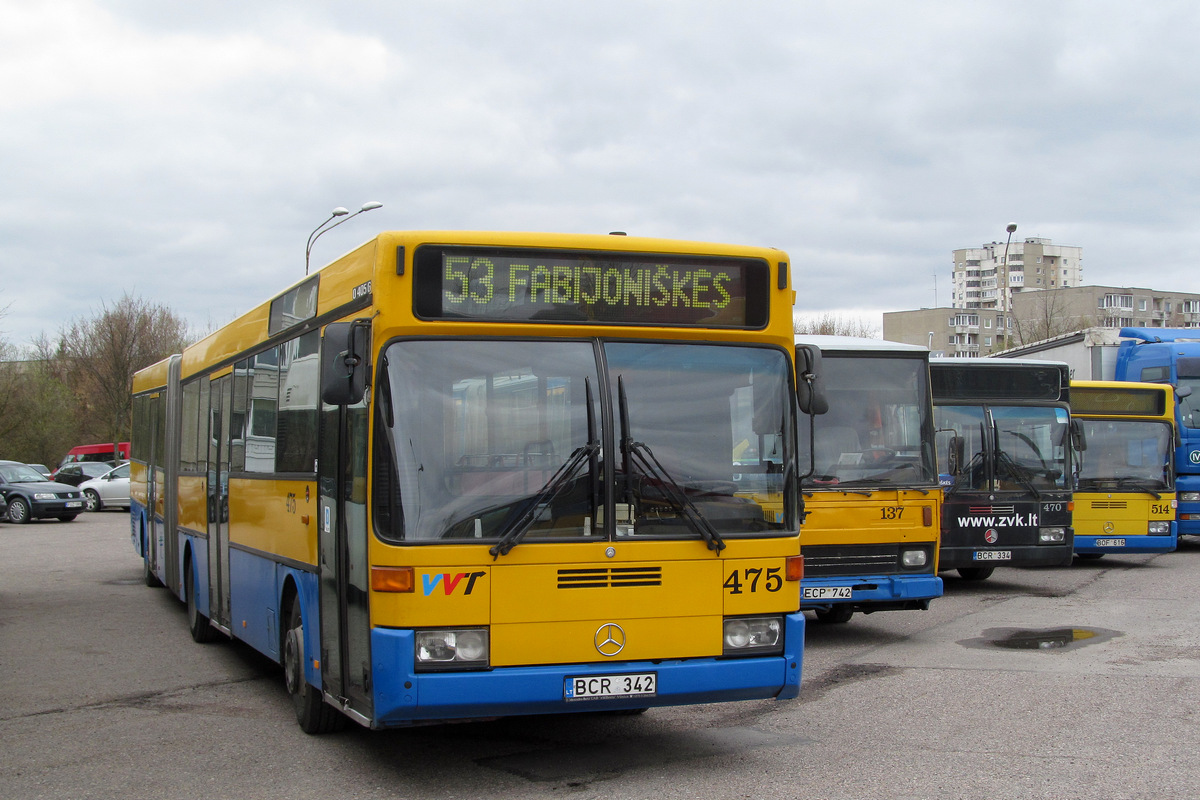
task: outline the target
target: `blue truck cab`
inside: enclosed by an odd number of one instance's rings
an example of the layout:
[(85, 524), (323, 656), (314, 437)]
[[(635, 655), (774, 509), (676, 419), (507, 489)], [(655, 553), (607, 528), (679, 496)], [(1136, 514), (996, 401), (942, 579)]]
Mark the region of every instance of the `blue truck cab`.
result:
[(1118, 350), (1114, 376), (1116, 380), (1171, 383), (1176, 391), (1176, 416), (1179, 437), (1176, 450), (1176, 486), (1178, 502), (1177, 517), (1179, 535), (1200, 536), (1200, 392), (1200, 329), (1154, 328), (1122, 328), (1119, 333), (1122, 340)]

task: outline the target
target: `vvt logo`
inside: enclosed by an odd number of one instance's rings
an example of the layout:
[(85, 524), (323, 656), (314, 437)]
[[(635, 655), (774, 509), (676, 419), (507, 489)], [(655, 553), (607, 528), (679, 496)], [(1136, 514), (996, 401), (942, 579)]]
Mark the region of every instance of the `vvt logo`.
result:
[(452, 595), (463, 579), (468, 578), (462, 595), (470, 595), (478, 578), (485, 576), (487, 572), (479, 571), (480, 572), (449, 574), (422, 574), (424, 596), (429, 597), (440, 584), (443, 588), (444, 595)]

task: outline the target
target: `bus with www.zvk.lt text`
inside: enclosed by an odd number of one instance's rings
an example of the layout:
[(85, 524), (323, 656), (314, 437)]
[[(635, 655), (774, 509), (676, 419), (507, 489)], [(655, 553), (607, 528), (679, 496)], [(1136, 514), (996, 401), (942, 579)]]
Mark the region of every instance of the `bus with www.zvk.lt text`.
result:
[(1167, 384), (1109, 381), (1071, 381), (1071, 413), (1081, 430), (1081, 446), (1074, 482), (1074, 552), (1083, 558), (1097, 558), (1115, 552), (1143, 553), (1170, 552), (1176, 549), (1177, 539), (1174, 455), (1177, 442), (1174, 390)]
[(800, 414), (801, 428), (812, 427), (813, 450), (800, 450), (805, 516), (801, 549), (806, 561), (800, 608), (813, 611), (819, 622), (847, 623), (855, 611), (866, 613), (888, 610), (927, 609), (931, 600), (942, 595), (942, 579), (937, 575), (941, 493), (934, 450), (933, 415), (928, 376), (929, 351), (923, 347), (855, 337), (798, 335), (795, 340), (799, 351), (820, 351), (820, 381), (829, 411), (816, 415)]
[(1075, 441), (1069, 411), (1069, 369), (1065, 363), (1015, 359), (947, 358), (930, 360), (930, 371), (939, 471), (944, 492), (940, 560), (940, 570), (956, 569), (965, 580), (986, 580), (997, 566), (1046, 566), (1071, 564), (1073, 542), (1071, 481)]
[[(307, 732), (329, 731), (349, 718), (373, 728), (502, 715), (644, 709), (656, 706), (798, 695), (805, 622), (799, 609), (802, 572), (791, 279), (787, 256), (779, 250), (622, 236), (457, 232), (387, 232), (379, 235), (178, 354), (137, 374), (134, 383), (132, 535), (150, 583), (163, 582), (187, 605), (192, 637), (202, 642), (224, 633), (281, 662), (298, 721)], [(804, 365), (802, 407), (821, 400), (812, 364)]]

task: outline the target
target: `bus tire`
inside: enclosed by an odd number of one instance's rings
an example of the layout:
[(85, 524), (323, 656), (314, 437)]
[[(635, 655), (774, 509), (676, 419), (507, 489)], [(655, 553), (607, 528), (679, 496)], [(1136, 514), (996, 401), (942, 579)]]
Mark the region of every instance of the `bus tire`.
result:
[(196, 597), (195, 581), (190, 560), (185, 564), (185, 596), (189, 628), (191, 636), (195, 642), (203, 644), (209, 643), (215, 640), (218, 632), (210, 623), (209, 618), (199, 612)]
[(854, 612), (845, 606), (839, 605), (827, 610), (816, 610), (815, 613), (817, 621), (826, 624), (844, 624), (850, 621)]
[(344, 727), (347, 718), (336, 709), (325, 702), (319, 691), (306, 680), (305, 673), (304, 638), (299, 599), (293, 599), (290, 606), (289, 624), (284, 637), (283, 650), (283, 663), (286, 686), (295, 710), (298, 724), (306, 734), (322, 734), (337, 731)]
[(973, 567), (971, 568), (960, 568), (957, 570), (961, 578), (970, 581), (981, 581), (990, 577), (994, 571), (994, 567)]

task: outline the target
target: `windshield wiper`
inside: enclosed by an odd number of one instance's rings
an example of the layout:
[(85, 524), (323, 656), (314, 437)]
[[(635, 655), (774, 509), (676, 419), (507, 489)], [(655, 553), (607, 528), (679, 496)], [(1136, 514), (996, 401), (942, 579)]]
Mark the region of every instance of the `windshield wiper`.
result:
[(1116, 479), (1118, 486), (1129, 486), (1151, 495), (1157, 500), (1161, 499), (1161, 494), (1153, 488), (1148, 485), (1148, 479), (1144, 479), (1131, 476), (1118, 476)]
[[(633, 440), (630, 431), (628, 404), (622, 376), (618, 376), (619, 413), (622, 436), (620, 443), (626, 480), (630, 480), (634, 461), (639, 465), (644, 473), (653, 477), (659, 481), (665, 497), (690, 527), (703, 538), (708, 548), (719, 554), (726, 546), (720, 534), (699, 511), (686, 493), (657, 459), (648, 445)], [(627, 488), (627, 499), (631, 500), (632, 491)]]
[(596, 457), (601, 448), (594, 417), (592, 393), (589, 380), (585, 377), (584, 382), (588, 440), (586, 444), (576, 448), (539, 491), (529, 499), (525, 511), (504, 529), (498, 540), (489, 550), (495, 560), (511, 551), (532, 526), (543, 508), (554, 501), (572, 482), (575, 474), (583, 463), (588, 463), (591, 476), (589, 493), (594, 499), (597, 491), (596, 468)]
[(1034, 485), (1030, 477), (1031, 473), (1024, 467), (1011, 458), (1006, 452), (997, 448), (996, 453), (997, 465), (1006, 469), (1008, 474), (1031, 493), (1035, 499), (1040, 499), (1040, 492)]

